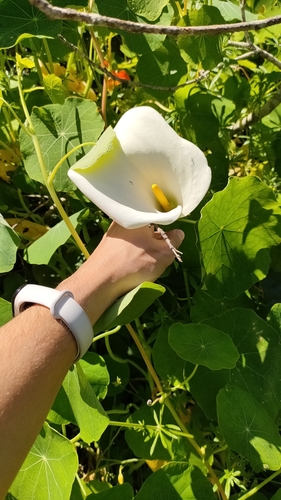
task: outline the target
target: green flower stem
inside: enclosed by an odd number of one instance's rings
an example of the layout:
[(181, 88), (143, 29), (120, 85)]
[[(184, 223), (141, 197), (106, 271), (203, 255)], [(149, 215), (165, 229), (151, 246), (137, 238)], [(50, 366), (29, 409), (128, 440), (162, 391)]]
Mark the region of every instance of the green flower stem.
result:
[(77, 472), (76, 476), (75, 476), (80, 488), (81, 492), (82, 495), (84, 499), (87, 497), (87, 492), (84, 487), (84, 483), (83, 482), (79, 476)]
[[(157, 432), (159, 432), (159, 425), (146, 424), (129, 422), (115, 421), (111, 420), (108, 425), (119, 427), (124, 427), (132, 429), (145, 429)], [(172, 433), (181, 437), (182, 436), (192, 438), (194, 437), (190, 434), (186, 432), (185, 433), (172, 429)], [(170, 436), (169, 432), (170, 431), (165, 429), (165, 426), (162, 427), (164, 428), (160, 430), (166, 434), (166, 435)]]
[[(10, 111), (18, 122), (21, 127), (28, 135), (32, 135), (32, 132), (26, 128), (26, 127), (22, 122), (16, 113), (13, 109), (8, 102), (3, 99), (3, 103)], [(5, 108), (3, 108), (3, 112), (6, 120), (10, 127), (10, 133), (12, 140), (12, 142), (16, 143), (16, 140), (13, 134), (12, 129), (10, 118), (9, 118)]]
[(279, 470), (274, 472), (272, 475), (267, 478), (262, 482), (244, 495), (239, 498), (239, 500), (245, 500), (249, 498), (259, 491), (262, 488), (273, 479), (278, 475), (281, 473), (281, 467)]
[[(63, 208), (61, 203), (53, 187), (52, 182), (53, 178), (51, 174), (51, 182), (50, 182), (48, 173), (45, 164), (41, 149), (38, 138), (33, 128), (32, 121), (25, 102), (21, 85), (21, 72), (18, 67), (18, 85), (21, 103), (27, 120), (29, 124), (30, 130), (27, 130), (23, 124), (23, 129), (31, 136), (41, 171), (44, 183), (48, 190), (51, 197), (57, 208), (57, 209), (69, 230), (81, 251), (87, 260), (90, 255), (66, 213)], [(57, 165), (54, 170), (57, 171)]]
[(30, 128), (29, 132), (32, 136), (36, 133), (35, 132), (33, 128), (31, 117), (27, 108), (27, 106), (24, 98), (23, 91), (21, 83), (21, 78), (22, 72), (19, 66), (17, 67), (18, 77), (18, 87), (20, 98), (21, 103), (27, 122), (28, 120), (29, 128)]
[(194, 225), (198, 222), (193, 220), (192, 219), (182, 218), (181, 218), (180, 221), (186, 223), (192, 224)]
[(46, 88), (43, 86), (34, 86), (36, 87), (32, 87), (28, 89), (26, 89), (22, 92), (25, 94), (26, 94), (39, 90), (43, 90)]
[(93, 343), (103, 338), (118, 332), (120, 330), (121, 326), (119, 324), (118, 326), (111, 330), (105, 332), (94, 337), (93, 342)]
[(49, 192), (57, 208), (57, 209), (69, 230), (75, 241), (86, 259), (90, 258), (90, 254), (87, 250), (84, 244), (78, 234), (76, 230), (70, 220), (63, 208), (61, 203), (56, 193), (56, 192), (52, 186), (48, 186), (48, 183), (46, 183)]
[(40, 66), (39, 61), (37, 54), (37, 51), (34, 43), (31, 37), (30, 41), (30, 45), (32, 50), (34, 61), (34, 65), (35, 63), (36, 70), (38, 74), (41, 85), (43, 86), (43, 78), (42, 71)]
[(69, 439), (70, 443), (74, 444), (80, 440), (81, 436), (80, 431), (78, 434), (71, 439)]
[(74, 52), (71, 52), (69, 55), (67, 63), (66, 72), (66, 76), (71, 70), (71, 68), (74, 62)]
[(49, 175), (48, 180), (48, 185), (52, 185), (54, 178), (57, 173), (58, 170), (67, 158), (73, 153), (79, 149), (80, 149), (86, 146), (93, 146), (97, 143), (89, 141), (81, 144), (80, 144), (64, 155), (62, 159), (57, 163), (53, 170)]
[[(147, 367), (150, 374), (156, 385), (158, 392), (163, 393), (163, 388), (159, 379), (149, 359), (145, 350), (142, 345), (141, 341), (139, 340), (138, 336), (130, 324), (126, 324), (126, 327), (131, 335), (139, 350)], [(153, 391), (154, 388), (152, 387), (150, 382), (150, 387)]]
[(196, 364), (193, 370), (189, 376), (184, 380), (184, 384), (188, 384), (191, 379), (192, 379), (196, 372), (199, 366), (200, 365)]
[(144, 376), (148, 381), (148, 375), (138, 364), (133, 361), (129, 359), (124, 359), (120, 358), (114, 354), (112, 350), (110, 345), (108, 335), (107, 337), (106, 335), (105, 340), (106, 347), (111, 358), (117, 362), (121, 363), (125, 363), (125, 364), (129, 363), (130, 364), (139, 370)]
[(49, 67), (51, 73), (54, 73), (54, 69), (53, 62), (51, 54), (48, 43), (46, 38), (43, 38), (43, 43), (46, 53), (48, 61)]

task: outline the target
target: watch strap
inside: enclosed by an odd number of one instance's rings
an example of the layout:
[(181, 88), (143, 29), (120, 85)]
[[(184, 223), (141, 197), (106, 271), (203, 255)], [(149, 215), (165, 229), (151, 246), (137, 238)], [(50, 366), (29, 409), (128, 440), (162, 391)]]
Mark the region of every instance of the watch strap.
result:
[(67, 290), (60, 291), (39, 285), (27, 284), (17, 290), (14, 295), (12, 302), (14, 316), (16, 316), (29, 306), (33, 304), (40, 304), (50, 309), (50, 312), (55, 319), (62, 320), (72, 333), (77, 343), (77, 354), (75, 360), (76, 362), (85, 354), (92, 342), (93, 338), (93, 329), (90, 321), (87, 315), (83, 309), (74, 299), (72, 292)]

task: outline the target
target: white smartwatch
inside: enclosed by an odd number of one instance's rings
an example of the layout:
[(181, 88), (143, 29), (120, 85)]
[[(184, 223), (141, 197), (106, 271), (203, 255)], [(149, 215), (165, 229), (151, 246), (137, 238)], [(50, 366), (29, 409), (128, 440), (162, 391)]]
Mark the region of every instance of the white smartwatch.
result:
[(52, 316), (56, 319), (62, 320), (72, 333), (77, 343), (77, 354), (74, 362), (79, 360), (86, 352), (92, 343), (93, 337), (93, 329), (90, 321), (87, 315), (83, 309), (74, 299), (72, 292), (66, 290), (60, 291), (40, 285), (27, 284), (17, 289), (12, 299), (12, 303), (13, 315), (16, 316), (28, 307), (34, 304), (39, 304), (49, 308)]

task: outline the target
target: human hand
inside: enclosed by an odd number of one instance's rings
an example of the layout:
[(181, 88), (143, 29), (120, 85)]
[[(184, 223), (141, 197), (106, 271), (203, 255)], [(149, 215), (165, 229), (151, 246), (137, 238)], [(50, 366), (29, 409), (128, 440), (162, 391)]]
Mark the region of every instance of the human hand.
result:
[[(121, 296), (144, 281), (155, 281), (173, 261), (175, 256), (165, 241), (158, 232), (154, 231), (153, 225), (135, 229), (125, 229), (114, 222), (104, 236), (100, 244), (94, 253), (91, 258), (103, 255), (105, 259), (108, 259), (109, 265), (114, 264), (112, 279), (120, 291)], [(179, 247), (185, 236), (182, 230), (175, 229), (166, 233), (172, 244), (175, 248)]]
[[(80, 267), (76, 273), (59, 285), (58, 289), (70, 289), (74, 294), (75, 299), (83, 306), (93, 324), (97, 321), (100, 315), (118, 298), (145, 281), (155, 281), (173, 261), (175, 257), (172, 251), (159, 233), (155, 232), (153, 226), (134, 229), (125, 229), (114, 221), (100, 243), (88, 260)], [(177, 229), (168, 232), (167, 235), (175, 248), (179, 247), (184, 237), (183, 231)]]

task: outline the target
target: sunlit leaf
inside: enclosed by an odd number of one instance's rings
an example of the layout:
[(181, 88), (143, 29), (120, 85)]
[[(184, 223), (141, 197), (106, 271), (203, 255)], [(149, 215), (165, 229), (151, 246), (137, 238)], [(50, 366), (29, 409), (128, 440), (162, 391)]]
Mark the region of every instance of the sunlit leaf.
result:
[(31, 450), (28, 455), (9, 491), (16, 498), (23, 500), (28, 500), (31, 498), (38, 500), (48, 500), (52, 498), (59, 500), (69, 500), (70, 493), (77, 469), (78, 465), (77, 454), (72, 444), (65, 438), (45, 423)]
[[(215, 500), (215, 494), (213, 493), (211, 485), (200, 469), (194, 466), (189, 466), (189, 462), (174, 462), (164, 466), (149, 477), (146, 481), (138, 494), (136, 495), (135, 500), (155, 500), (155, 498), (163, 498), (171, 500), (193, 500), (198, 499), (211, 500)], [(162, 491), (164, 495), (160, 495)]]
[(109, 420), (106, 413), (99, 402), (91, 386), (78, 363), (68, 372), (68, 373), (53, 405), (52, 410), (64, 419), (77, 425), (80, 430), (81, 438), (88, 443), (99, 439), (108, 425)]
[(11, 270), (14, 266), (16, 259), (17, 250), (19, 243), (19, 238), (13, 230), (5, 220), (0, 213), (0, 243), (1, 241), (0, 248), (0, 273), (7, 272)]
[(64, 85), (61, 78), (53, 74), (49, 74), (44, 77), (43, 81), (45, 89), (50, 98), (53, 103), (63, 104), (65, 100), (67, 93), (66, 87)]
[[(42, 236), (28, 247), (27, 247), (25, 252), (24, 257), (30, 264), (48, 264), (52, 256), (57, 249), (67, 241), (71, 234), (69, 229), (64, 221), (61, 221), (52, 228), (50, 229)], [(81, 217), (85, 210), (82, 210), (69, 217), (70, 220), (75, 229), (79, 222), (79, 218)]]
[(244, 391), (238, 387), (231, 385), (221, 390), (217, 398), (218, 416), (220, 428), (228, 445), (234, 450), (249, 460), (256, 471), (261, 470), (278, 470), (281, 465), (281, 440), (277, 426), (265, 410), (248, 392)]
[(96, 333), (102, 330), (108, 330), (113, 328), (118, 325), (129, 323), (140, 316), (153, 302), (165, 292), (165, 288), (158, 284), (147, 282), (145, 282), (140, 285), (129, 292), (114, 303), (101, 317), (97, 322), (94, 329)]
[(95, 352), (87, 352), (79, 362), (82, 369), (87, 379), (95, 393), (98, 398), (102, 399), (106, 396), (107, 392), (107, 388), (109, 384), (110, 379), (109, 375), (104, 359)]
[[(53, 104), (40, 107), (34, 107), (31, 117), (34, 128), (39, 140), (47, 171), (52, 172), (56, 165), (62, 158), (67, 153), (80, 144), (89, 141), (95, 143), (100, 135), (104, 127), (104, 123), (98, 111), (96, 104), (91, 101), (74, 98), (66, 100), (63, 105), (57, 104)], [(34, 147), (31, 138), (23, 132), (20, 134), (21, 150), (26, 170), (31, 178), (43, 183), (43, 178)], [(79, 149), (69, 156), (60, 168), (54, 179), (54, 186), (57, 190), (64, 191), (73, 190), (73, 185), (67, 175), (68, 168), (73, 164), (90, 150), (92, 146), (88, 146)]]
[[(145, 19), (136, 13), (128, 4), (126, 0), (97, 0), (96, 3), (98, 10), (101, 15), (110, 16), (121, 19), (143, 23), (144, 21), (147, 23), (165, 25), (170, 25), (174, 14), (173, 7), (165, 2), (167, 5), (163, 9), (157, 20), (150, 22), (149, 19)], [(130, 50), (138, 54), (143, 54), (150, 50), (154, 51), (161, 46), (167, 35), (139, 34), (115, 30), (115, 32), (122, 34), (127, 45)], [(151, 0), (151, 5), (153, 2), (153, 12), (157, 12), (159, 9), (158, 5), (163, 5), (164, 1), (158, 2), (155, 0)], [(147, 2), (142, 2), (142, 5), (141, 9), (147, 11)], [(139, 6), (141, 2), (138, 2)]]
[(198, 226), (202, 254), (205, 270), (204, 282), (208, 289), (208, 293), (215, 298), (220, 299), (225, 297), (234, 298), (247, 289), (254, 283), (264, 278), (268, 271), (270, 260), (270, 248), (281, 243), (281, 209), (275, 199), (273, 191), (256, 177), (249, 176), (241, 179), (231, 178), (227, 187), (221, 192), (216, 193), (211, 201), (202, 209), (202, 216)]
[(149, 0), (145, 2), (142, 0), (128, 0), (128, 3), (132, 11), (136, 14), (146, 18), (147, 20), (152, 21), (156, 20), (160, 15), (163, 9), (167, 4), (169, 0)]
[(12, 319), (12, 310), (11, 303), (7, 301), (2, 298), (0, 298), (0, 326), (4, 325), (5, 324), (10, 320)]

